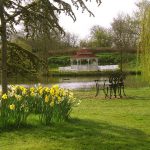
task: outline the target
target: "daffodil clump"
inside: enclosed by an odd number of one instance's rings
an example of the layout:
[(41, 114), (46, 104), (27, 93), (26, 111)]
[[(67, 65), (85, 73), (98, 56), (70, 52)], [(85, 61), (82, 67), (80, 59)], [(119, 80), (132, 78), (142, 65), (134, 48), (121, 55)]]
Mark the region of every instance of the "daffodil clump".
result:
[(58, 85), (55, 85), (51, 87), (52, 88), (39, 86), (37, 87), (26, 88), (23, 86), (10, 86), (8, 93), (9, 94), (5, 94), (1, 95), (1, 101), (0, 99), (1, 107), (1, 117), (3, 122), (5, 126), (11, 123), (12, 123), (18, 126), (27, 122), (27, 118), (31, 113), (34, 114), (38, 114), (41, 122), (45, 124), (49, 124), (52, 122), (58, 122), (66, 120), (70, 117), (70, 113), (72, 109), (72, 108), (77, 102), (72, 92), (61, 88), (60, 89)]
[(6, 126), (9, 124), (14, 124), (18, 126), (19, 127), (21, 123), (22, 124), (26, 123), (26, 120), (29, 114), (30, 114), (29, 107), (29, 102), (27, 91), (28, 91), (25, 87), (21, 86), (11, 86), (9, 89), (8, 94), (3, 94), (1, 97), (1, 116), (3, 124)]

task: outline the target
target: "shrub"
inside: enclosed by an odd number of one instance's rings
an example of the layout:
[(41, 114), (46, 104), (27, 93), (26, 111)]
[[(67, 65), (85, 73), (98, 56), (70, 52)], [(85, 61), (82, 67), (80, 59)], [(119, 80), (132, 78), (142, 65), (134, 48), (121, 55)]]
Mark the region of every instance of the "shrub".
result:
[(65, 66), (70, 65), (70, 57), (68, 56), (61, 56), (57, 57), (50, 57), (48, 60), (48, 62), (49, 66), (54, 67)]

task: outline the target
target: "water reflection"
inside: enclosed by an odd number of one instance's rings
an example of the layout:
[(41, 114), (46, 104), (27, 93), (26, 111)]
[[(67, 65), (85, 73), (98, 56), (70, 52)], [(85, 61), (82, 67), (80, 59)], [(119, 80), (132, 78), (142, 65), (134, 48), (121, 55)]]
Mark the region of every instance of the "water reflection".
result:
[[(86, 89), (95, 88), (95, 81), (93, 80), (100, 80), (100, 84), (103, 85), (103, 81), (106, 80), (108, 80), (108, 77), (50, 77), (46, 78), (47, 77), (36, 80), (38, 79), (30, 81), (26, 80), (19, 79), (10, 81), (9, 80), (9, 84), (13, 84), (22, 85), (27, 86), (25, 87), (38, 86), (40, 84), (44, 86), (48, 86), (49, 87), (55, 84), (58, 84), (60, 87), (68, 89)], [(148, 83), (143, 81), (142, 80), (141, 76), (128, 76), (125, 81), (125, 86), (128, 87), (132, 87), (136, 88), (141, 87), (148, 86)]]
[[(100, 85), (103, 85), (104, 81), (104, 80), (108, 80), (108, 77), (77, 77), (75, 78), (59, 78), (59, 85), (64, 88), (75, 89), (86, 89), (95, 88), (95, 80), (100, 80)], [(149, 84), (147, 82), (143, 81), (141, 76), (127, 76), (127, 78), (125, 80), (125, 85), (126, 87), (135, 88), (149, 86)]]

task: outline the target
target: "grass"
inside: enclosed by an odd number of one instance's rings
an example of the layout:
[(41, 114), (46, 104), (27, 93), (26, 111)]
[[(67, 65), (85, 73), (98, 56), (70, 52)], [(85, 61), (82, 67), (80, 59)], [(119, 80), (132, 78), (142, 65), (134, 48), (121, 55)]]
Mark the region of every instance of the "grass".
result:
[(40, 150), (149, 150), (150, 148), (150, 110), (150, 88), (140, 88), (138, 89), (130, 89), (126, 90), (127, 97), (122, 99), (104, 99), (104, 96), (101, 91), (98, 97), (94, 97), (95, 93), (95, 90), (85, 91), (76, 91), (75, 93), (77, 98), (82, 100), (81, 104), (77, 107), (74, 108), (71, 114), (72, 119), (68, 122), (63, 123), (59, 124), (53, 124), (50, 126), (44, 126), (38, 123), (38, 118), (35, 116), (31, 116), (29, 120), (32, 125), (29, 125), (20, 129), (0, 130), (0, 150)]

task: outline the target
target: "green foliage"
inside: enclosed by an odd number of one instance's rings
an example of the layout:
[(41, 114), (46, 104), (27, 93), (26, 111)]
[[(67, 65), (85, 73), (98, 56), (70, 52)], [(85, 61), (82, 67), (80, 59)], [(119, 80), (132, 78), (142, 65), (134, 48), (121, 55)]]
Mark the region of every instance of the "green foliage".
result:
[(112, 38), (111, 31), (109, 29), (96, 25), (94, 26), (90, 29), (90, 38), (87, 40), (81, 40), (80, 43), (80, 47), (89, 47), (94, 48), (105, 47), (103, 48), (107, 47), (111, 47), (112, 45)]
[(40, 66), (44, 66), (44, 61), (40, 60), (35, 54), (21, 47), (14, 43), (8, 43), (8, 51), (7, 55), (8, 55), (7, 65), (9, 66), (9, 70), (8, 73), (12, 74), (18, 72), (16, 73), (20, 73), (21, 75), (33, 73), (33, 74), (37, 72), (38, 72), (38, 71), (40, 67)]
[(91, 38), (88, 42), (88, 46), (93, 48), (100, 47), (111, 47), (112, 43), (112, 38), (111, 34), (108, 29), (98, 26), (93, 26), (91, 29)]
[(49, 66), (53, 67), (64, 66), (70, 65), (70, 57), (68, 56), (60, 56), (56, 57), (50, 57), (48, 58), (48, 62)]
[(32, 52), (32, 47), (30, 46), (28, 41), (27, 40), (27, 39), (22, 38), (24, 37), (20, 37), (16, 35), (15, 39), (16, 38), (15, 40), (12, 40), (12, 43), (14, 43), (20, 47), (21, 47), (31, 52)]
[(150, 4), (147, 0), (147, 3), (143, 3), (141, 17), (142, 18), (141, 21), (141, 28), (140, 41), (139, 46), (140, 44), (140, 51), (142, 55), (141, 56), (141, 60), (140, 58), (142, 72), (144, 79), (148, 81), (149, 83), (150, 81)]
[(139, 36), (139, 22), (136, 16), (132, 16), (121, 14), (120, 14), (115, 18), (114, 19), (111, 25), (112, 27), (112, 35), (114, 47), (115, 45), (118, 48), (123, 48), (130, 49), (128, 48), (132, 49), (130, 48), (136, 49), (137, 47), (137, 43)]
[[(38, 72), (40, 67), (44, 67), (45, 63), (44, 61), (38, 58), (35, 54), (28, 50), (14, 43), (9, 43), (8, 41), (7, 52), (7, 71), (8, 75), (19, 74), (23, 76), (32, 74), (33, 76)], [(0, 59), (1, 61), (1, 56)], [(1, 54), (1, 50), (0, 52)]]
[(46, 87), (44, 88), (40, 86), (36, 88), (32, 87), (28, 89), (22, 86), (11, 86), (8, 92), (8, 94), (2, 94), (0, 103), (2, 104), (0, 110), (1, 116), (0, 114), (0, 119), (2, 123), (4, 128), (6, 128), (12, 125), (19, 128), (21, 124), (26, 124), (27, 122), (27, 118), (31, 113), (34, 114), (38, 114), (41, 122), (44, 124), (48, 125), (53, 122), (60, 122), (65, 121), (69, 119), (72, 108), (75, 104), (76, 103), (76, 99), (74, 97), (72, 92), (68, 90), (65, 90), (60, 88), (56, 85), (55, 85), (50, 88)]
[(119, 64), (120, 60), (120, 58), (118, 54), (114, 54), (110, 53), (111, 54), (105, 53), (107, 54), (104, 53), (102, 54), (97, 55), (99, 60), (99, 64), (102, 65), (108, 65), (115, 64)]
[[(107, 65), (116, 64), (120, 64), (121, 59), (120, 54), (121, 53), (101, 53), (103, 54), (99, 54), (97, 55), (99, 59), (99, 64), (102, 65)], [(124, 53), (123, 56), (123, 61), (122, 59), (123, 63), (127, 63), (134, 62), (135, 64), (136, 59), (136, 55), (131, 53)]]

